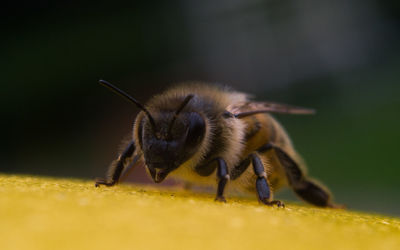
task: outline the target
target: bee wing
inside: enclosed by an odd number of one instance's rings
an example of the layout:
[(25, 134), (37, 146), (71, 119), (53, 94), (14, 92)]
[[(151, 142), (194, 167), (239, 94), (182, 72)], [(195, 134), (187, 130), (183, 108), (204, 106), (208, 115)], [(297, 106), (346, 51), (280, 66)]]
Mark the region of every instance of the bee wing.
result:
[(247, 116), (256, 114), (261, 113), (270, 113), (293, 114), (315, 114), (315, 110), (313, 109), (294, 106), (279, 103), (271, 102), (243, 102), (237, 103), (229, 106), (228, 111), (233, 114), (237, 118), (242, 118)]

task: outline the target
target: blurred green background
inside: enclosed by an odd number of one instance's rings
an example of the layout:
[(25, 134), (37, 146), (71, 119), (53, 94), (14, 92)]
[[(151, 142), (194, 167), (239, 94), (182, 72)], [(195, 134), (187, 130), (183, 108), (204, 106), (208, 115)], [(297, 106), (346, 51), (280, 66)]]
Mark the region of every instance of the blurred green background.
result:
[[(5, 3), (1, 9), (2, 30), (0, 51), (2, 139), (0, 161), (0, 171), (6, 173), (24, 173), (42, 175), (92, 178), (104, 175), (109, 162), (114, 159), (120, 140), (130, 133), (137, 109), (98, 85), (98, 79), (103, 78), (121, 87), (143, 102), (172, 83), (193, 80), (227, 84), (238, 90), (255, 94), (257, 100), (269, 100), (316, 108), (319, 112), (314, 116), (276, 116), (288, 130), (298, 150), (308, 162), (310, 174), (323, 182), (332, 189), (337, 201), (354, 209), (400, 215), (400, 172), (398, 156), (400, 129), (400, 2), (394, 0), (310, 1), (279, 0), (270, 1), (252, 0), (193, 1), (182, 0), (178, 1), (107, 2), (99, 1), (22, 1)], [(131, 179), (139, 183), (148, 181), (141, 169)], [(283, 197), (295, 197), (289, 192), (283, 192)]]

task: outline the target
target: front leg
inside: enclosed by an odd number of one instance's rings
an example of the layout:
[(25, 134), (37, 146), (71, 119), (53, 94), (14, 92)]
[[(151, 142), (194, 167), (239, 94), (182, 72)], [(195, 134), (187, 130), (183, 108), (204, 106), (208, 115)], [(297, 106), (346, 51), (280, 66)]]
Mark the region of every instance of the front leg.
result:
[(215, 199), (217, 201), (226, 202), (226, 200), (224, 196), (224, 193), (225, 187), (230, 178), (225, 160), (221, 158), (218, 158), (216, 159), (218, 164), (217, 173), (218, 182), (217, 195)]
[(195, 168), (196, 173), (197, 173), (201, 176), (209, 176), (217, 169), (216, 173), (217, 175), (218, 182), (217, 195), (215, 199), (217, 201), (226, 202), (226, 200), (224, 196), (224, 193), (225, 187), (230, 178), (227, 166), (225, 160), (222, 158), (218, 157), (204, 164), (200, 165)]
[(135, 150), (135, 145), (134, 141), (131, 141), (126, 148), (119, 156), (111, 165), (108, 171), (108, 175), (106, 179), (97, 179), (94, 186), (98, 187), (101, 185), (109, 186), (113, 186), (114, 185), (119, 181), (121, 174), (124, 169), (124, 167), (126, 159), (132, 156)]

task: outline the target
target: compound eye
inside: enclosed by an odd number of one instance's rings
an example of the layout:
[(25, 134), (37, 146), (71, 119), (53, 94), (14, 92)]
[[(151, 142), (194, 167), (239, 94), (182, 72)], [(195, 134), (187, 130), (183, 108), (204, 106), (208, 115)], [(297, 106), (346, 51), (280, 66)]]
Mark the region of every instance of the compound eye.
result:
[(200, 143), (203, 138), (205, 134), (206, 129), (206, 125), (204, 120), (203, 117), (198, 114), (199, 113), (191, 112), (188, 118), (188, 131), (185, 145), (188, 147), (195, 147)]

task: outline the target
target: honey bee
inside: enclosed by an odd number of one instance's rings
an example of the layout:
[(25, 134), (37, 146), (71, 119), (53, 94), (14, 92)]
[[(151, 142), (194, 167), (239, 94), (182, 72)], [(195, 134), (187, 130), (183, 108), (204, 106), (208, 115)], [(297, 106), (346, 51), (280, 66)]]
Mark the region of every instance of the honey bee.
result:
[(159, 184), (169, 175), (182, 179), (190, 183), (205, 185), (217, 185), (217, 192), (215, 200), (226, 202), (224, 194), (227, 184), (237, 190), (254, 192), (262, 204), (284, 207), (283, 202), (273, 199), (273, 192), (287, 185), (304, 201), (320, 207), (340, 207), (332, 202), (330, 192), (323, 186), (306, 175), (305, 164), (294, 148), (286, 131), (269, 113), (298, 114), (313, 114), (315, 110), (270, 102), (253, 102), (248, 95), (227, 88), (197, 83), (179, 85), (151, 98), (145, 106), (129, 95), (106, 81), (100, 79), (99, 83), (121, 95), (141, 109), (134, 122), (132, 139), (128, 142), (125, 149), (111, 165), (106, 179), (96, 179), (95, 187), (102, 185), (114, 186), (127, 171), (129, 165), (136, 165), (141, 161), (154, 182)]

